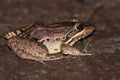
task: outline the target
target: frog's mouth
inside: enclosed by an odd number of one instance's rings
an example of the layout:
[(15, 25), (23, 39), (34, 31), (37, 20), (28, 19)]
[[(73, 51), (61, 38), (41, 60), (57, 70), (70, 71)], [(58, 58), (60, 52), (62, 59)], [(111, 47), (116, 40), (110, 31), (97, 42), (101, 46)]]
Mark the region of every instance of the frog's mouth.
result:
[[(68, 36), (69, 37), (67, 41), (65, 41), (65, 44), (67, 44), (71, 46), (77, 42), (79, 40), (84, 38), (92, 33), (95, 29), (95, 28), (91, 26), (88, 26), (83, 29), (84, 30), (73, 32), (75, 33), (71, 36), (70, 37)], [(69, 34), (68, 33), (68, 35), (69, 35)]]

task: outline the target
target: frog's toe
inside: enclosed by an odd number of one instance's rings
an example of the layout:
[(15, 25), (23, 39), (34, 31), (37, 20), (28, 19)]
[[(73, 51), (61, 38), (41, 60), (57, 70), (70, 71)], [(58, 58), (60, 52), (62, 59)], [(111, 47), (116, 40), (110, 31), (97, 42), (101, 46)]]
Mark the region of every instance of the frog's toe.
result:
[(80, 56), (91, 56), (93, 54), (85, 53), (81, 53)]
[(56, 57), (57, 56), (48, 56), (42, 60), (45, 61), (52, 61), (62, 59), (64, 58), (64, 56), (60, 56)]

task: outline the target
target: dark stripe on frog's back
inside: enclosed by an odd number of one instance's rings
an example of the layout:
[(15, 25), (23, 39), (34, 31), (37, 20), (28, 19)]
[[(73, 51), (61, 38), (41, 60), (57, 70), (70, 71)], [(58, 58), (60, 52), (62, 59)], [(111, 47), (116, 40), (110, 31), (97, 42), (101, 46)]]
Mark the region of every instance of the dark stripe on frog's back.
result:
[(49, 26), (55, 28), (61, 26), (73, 26), (77, 23), (75, 22), (58, 22), (60, 23), (56, 23), (48, 24)]
[[(28, 26), (20, 29), (21, 32), (26, 32), (24, 33), (28, 32), (32, 32), (35, 28), (39, 28), (40, 27), (45, 28), (54, 32), (55, 33), (59, 33), (67, 31), (71, 29), (72, 27), (73, 29), (73, 26), (77, 23), (75, 22), (60, 22), (60, 23), (46, 24), (47, 25), (39, 24), (38, 25), (36, 24), (37, 25), (34, 24), (28, 27)], [(60, 30), (61, 28), (61, 32)]]
[(50, 24), (51, 25), (42, 27), (40, 26), (32, 31), (31, 34), (32, 37), (36, 38), (41, 39), (45, 37), (58, 37), (56, 36), (60, 37), (58, 38), (66, 36), (67, 33), (71, 30), (73, 30), (71, 29), (75, 27), (73, 27), (75, 24), (75, 22), (64, 22), (60, 23)]
[[(55, 33), (62, 33), (60, 32), (63, 31), (62, 32), (68, 31), (70, 29), (77, 23), (75, 22), (59, 22), (61, 23), (56, 23), (48, 24), (44, 25), (46, 24), (40, 24), (36, 23), (38, 24), (34, 23), (33, 25), (24, 27), (20, 29), (21, 33), (24, 32), (26, 33), (34, 31), (35, 28), (40, 28), (38, 27), (45, 28), (54, 32)], [(61, 31), (60, 31), (60, 28), (61, 30)], [(57, 31), (57, 29), (58, 29), (58, 30)]]
[(59, 22), (61, 23), (57, 23), (49, 24), (49, 25), (47, 29), (52, 31), (54, 33), (59, 33), (66, 32), (72, 29), (73, 28), (75, 28), (73, 26), (77, 23), (75, 22)]
[(65, 35), (66, 34), (68, 30), (63, 28), (61, 29), (57, 29), (51, 28), (53, 29), (49, 28), (42, 28), (44, 29), (39, 28), (35, 30), (33, 30), (33, 31), (30, 35), (35, 38), (41, 39), (45, 37), (54, 37), (54, 36), (58, 37), (56, 36), (60, 37), (61, 35), (61, 37)]

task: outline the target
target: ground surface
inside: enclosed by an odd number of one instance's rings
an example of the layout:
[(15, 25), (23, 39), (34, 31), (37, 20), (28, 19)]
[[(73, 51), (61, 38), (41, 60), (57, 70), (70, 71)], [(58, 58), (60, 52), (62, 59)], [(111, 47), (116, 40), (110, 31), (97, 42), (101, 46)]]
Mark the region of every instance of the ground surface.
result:
[[(120, 9), (120, 0), (67, 0), (0, 0), (0, 80), (120, 80)], [(83, 57), (71, 58), (66, 59), (50, 62), (46, 62), (46, 64), (42, 64), (38, 62), (34, 61), (26, 60), (22, 60), (10, 51), (12, 50), (7, 47), (7, 42), (4, 38), (5, 33), (11, 30), (13, 30), (24, 25), (30, 24), (36, 21), (53, 22), (64, 21), (68, 20), (73, 17), (77, 17), (82, 21), (88, 22), (94, 24), (96, 29), (95, 33), (91, 36), (92, 40), (88, 48), (88, 52), (92, 53), (94, 55), (92, 56)], [(80, 42), (79, 42), (74, 46), (80, 47)]]

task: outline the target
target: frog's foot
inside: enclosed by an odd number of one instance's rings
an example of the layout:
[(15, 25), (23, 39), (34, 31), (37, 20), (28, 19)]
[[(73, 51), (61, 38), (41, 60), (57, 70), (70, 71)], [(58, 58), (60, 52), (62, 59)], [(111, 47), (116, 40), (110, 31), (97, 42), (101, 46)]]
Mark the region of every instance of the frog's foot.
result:
[[(44, 58), (35, 58), (31, 56), (27, 57), (29, 56), (25, 57), (25, 59), (33, 60), (43, 63), (41, 64), (45, 64), (45, 61), (53, 61), (65, 58), (64, 56), (54, 57), (56, 56), (48, 56)], [(23, 56), (22, 57), (23, 59)]]
[(12, 37), (16, 36), (22, 32), (19, 30), (15, 30), (17, 31), (12, 31), (7, 33), (5, 36), (6, 39), (10, 39)]
[(63, 44), (61, 48), (63, 54), (75, 56), (80, 56), (78, 55), (82, 56), (86, 56), (91, 55), (93, 54), (85, 54), (81, 52), (76, 48), (75, 47), (64, 44)]
[(65, 58), (63, 55), (61, 56), (48, 56), (42, 59), (44, 61), (52, 61), (61, 59)]
[(90, 39), (85, 40), (87, 39), (82, 40), (84, 41), (84, 49), (81, 51), (87, 53), (88, 52), (87, 49), (92, 39), (93, 38), (88, 38)]
[(31, 56), (23, 57), (22, 55), (22, 58), (32, 60), (37, 61), (43, 64), (45, 64), (45, 61), (53, 61), (58, 60), (64, 58), (64, 56), (57, 57), (53, 56), (50, 57), (48, 56), (44, 58), (36, 58)]
[(17, 55), (19, 56), (19, 58), (28, 60), (37, 61), (43, 64), (45, 64), (43, 60), (40, 58), (36, 58), (32, 56), (24, 54), (19, 55), (21, 54)]
[(29, 53), (25, 54), (26, 53), (22, 54), (16, 54), (21, 58), (31, 60), (37, 61), (43, 63), (41, 64), (45, 64), (44, 60), (45, 61), (53, 61), (65, 58), (64, 56), (60, 56), (56, 57), (57, 56), (51, 56), (41, 57), (37, 57), (29, 55), (26, 55)]

